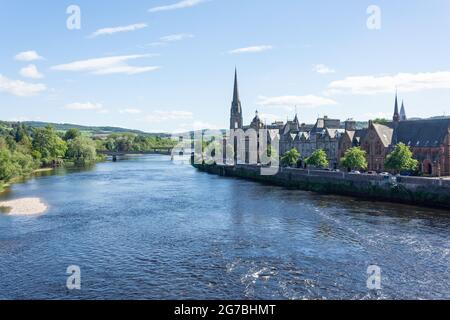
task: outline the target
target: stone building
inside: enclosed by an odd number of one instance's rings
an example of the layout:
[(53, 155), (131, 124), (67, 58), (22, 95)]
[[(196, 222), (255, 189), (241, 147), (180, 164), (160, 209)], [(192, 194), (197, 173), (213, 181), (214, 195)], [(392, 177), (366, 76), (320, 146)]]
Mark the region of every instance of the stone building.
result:
[(327, 117), (319, 118), (313, 126), (311, 127), (304, 124), (300, 125), (298, 120), (298, 116), (296, 115), (293, 121), (288, 121), (287, 123), (280, 132), (280, 150), (282, 154), (293, 148), (297, 149), (303, 159), (304, 159), (310, 156), (317, 150), (321, 149), (325, 151), (331, 168), (337, 168), (339, 163), (339, 143), (341, 135), (346, 131), (341, 125), (341, 121), (337, 119), (331, 119)]
[(403, 143), (411, 148), (414, 158), (419, 161), (419, 171), (428, 176), (446, 176), (450, 175), (450, 143), (449, 139), (450, 131), (450, 119), (446, 118), (440, 119), (412, 120), (407, 120), (405, 107), (403, 102), (400, 113), (398, 106), (398, 98), (396, 97), (395, 102), (393, 120), (385, 124), (380, 124), (370, 121), (367, 129), (361, 130), (346, 130), (339, 144), (341, 158), (349, 148), (354, 146), (358, 146), (365, 150), (369, 171), (385, 171), (384, 164), (387, 156), (398, 143)]
[[(257, 111), (255, 116), (249, 126), (244, 126), (243, 121), (242, 108), (239, 96), (239, 92), (237, 75), (237, 71), (235, 71), (233, 98), (231, 109), (230, 122), (230, 129), (241, 129), (247, 133), (251, 129), (256, 131), (257, 138), (259, 138), (259, 130), (264, 129), (275, 130), (279, 133), (280, 155), (281, 155), (293, 148), (297, 149), (303, 158), (311, 156), (313, 152), (319, 149), (323, 149), (327, 154), (330, 167), (338, 168), (339, 162), (339, 143), (341, 135), (345, 132), (345, 128), (341, 125), (341, 121), (337, 119), (332, 119), (327, 117), (319, 118), (314, 125), (301, 124), (297, 114), (292, 121), (288, 121), (284, 124), (283, 122), (278, 122), (268, 125), (262, 122)], [(245, 162), (249, 162), (250, 137), (246, 135), (245, 143), (241, 143), (238, 150), (236, 138), (234, 138), (235, 154), (240, 153), (245, 155)], [(257, 145), (259, 151), (259, 141)]]
[[(256, 132), (257, 138), (261, 129), (272, 129), (279, 133), (280, 155), (293, 148), (297, 149), (303, 159), (308, 157), (315, 151), (321, 149), (325, 151), (331, 168), (338, 168), (342, 157), (348, 149), (355, 146), (360, 147), (367, 152), (368, 171), (385, 171), (384, 164), (387, 156), (400, 141), (411, 148), (414, 158), (420, 162), (419, 170), (425, 175), (434, 176), (450, 176), (450, 118), (419, 120), (408, 120), (404, 103), (399, 107), (397, 94), (395, 100), (394, 113), (392, 121), (382, 124), (369, 122), (368, 128), (358, 129), (354, 120), (350, 119), (343, 123), (339, 120), (326, 117), (319, 118), (314, 125), (307, 125), (300, 122), (297, 114), (292, 121), (278, 122), (268, 125), (261, 121), (258, 111), (249, 126), (243, 126), (243, 115), (238, 86), (237, 71), (235, 72), (233, 98), (230, 119), (230, 129), (240, 129), (247, 134), (244, 143), (240, 143), (239, 150), (237, 150), (238, 143), (234, 137), (235, 153), (245, 154), (245, 160), (241, 156), (241, 161), (249, 162), (250, 157), (249, 150), (256, 146), (250, 146), (250, 140), (249, 133)], [(257, 151), (260, 147), (258, 139)]]

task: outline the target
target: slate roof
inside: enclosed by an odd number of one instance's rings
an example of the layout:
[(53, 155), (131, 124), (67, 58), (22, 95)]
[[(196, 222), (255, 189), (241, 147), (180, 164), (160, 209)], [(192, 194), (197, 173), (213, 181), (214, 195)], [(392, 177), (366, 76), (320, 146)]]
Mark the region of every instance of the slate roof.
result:
[(435, 119), (429, 120), (418, 120), (402, 121), (397, 124), (396, 134), (398, 142), (402, 142), (412, 147), (437, 147), (443, 144), (447, 135), (448, 135), (450, 124), (450, 119)]
[(392, 139), (394, 131), (392, 128), (384, 125), (378, 124), (373, 124), (373, 126), (375, 130), (380, 138), (384, 146), (387, 147), (392, 144)]
[(326, 132), (331, 139), (337, 138), (344, 133), (345, 133), (345, 129), (332, 129), (328, 128), (327, 127)]

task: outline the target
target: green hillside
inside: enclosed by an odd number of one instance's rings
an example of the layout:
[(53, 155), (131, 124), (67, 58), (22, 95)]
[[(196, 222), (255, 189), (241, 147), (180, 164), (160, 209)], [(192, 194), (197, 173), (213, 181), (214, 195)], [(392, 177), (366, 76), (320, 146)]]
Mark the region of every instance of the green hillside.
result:
[(55, 130), (60, 131), (66, 131), (70, 129), (77, 129), (84, 133), (97, 134), (127, 133), (132, 133), (143, 136), (151, 136), (166, 137), (170, 137), (170, 134), (160, 133), (149, 133), (138, 130), (129, 129), (117, 127), (101, 126), (86, 126), (71, 124), (63, 124), (43, 122), (29, 121), (25, 121), (24, 124), (29, 127), (34, 128), (43, 128), (47, 126), (47, 125), (51, 125)]

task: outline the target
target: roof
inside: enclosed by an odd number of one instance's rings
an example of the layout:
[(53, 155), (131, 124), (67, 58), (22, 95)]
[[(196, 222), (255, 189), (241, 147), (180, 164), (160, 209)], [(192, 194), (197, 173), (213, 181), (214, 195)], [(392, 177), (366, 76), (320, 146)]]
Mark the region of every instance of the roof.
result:
[(328, 128), (327, 127), (326, 132), (331, 139), (332, 137), (332, 139), (340, 137), (345, 131), (345, 129), (338, 129), (332, 128), (334, 129)]
[(399, 122), (396, 132), (398, 142), (402, 142), (412, 147), (436, 147), (443, 144), (449, 132), (450, 124), (450, 119), (434, 119), (428, 120), (409, 120)]
[(387, 126), (379, 124), (373, 124), (373, 126), (375, 130), (380, 138), (384, 146), (387, 147), (392, 144), (392, 139), (394, 130), (391, 128)]

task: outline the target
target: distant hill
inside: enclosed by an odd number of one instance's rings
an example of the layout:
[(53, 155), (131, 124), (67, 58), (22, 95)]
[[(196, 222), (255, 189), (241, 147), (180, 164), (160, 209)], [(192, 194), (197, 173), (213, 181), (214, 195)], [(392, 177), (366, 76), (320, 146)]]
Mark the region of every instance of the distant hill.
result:
[[(65, 123), (63, 124), (45, 122), (29, 121), (24, 121), (23, 123), (28, 126), (32, 128), (40, 128), (45, 127), (49, 125), (53, 126), (57, 131), (66, 131), (73, 128), (79, 130), (83, 132), (88, 132), (92, 134), (101, 134), (124, 133), (131, 133), (139, 135), (149, 136), (170, 137), (170, 135), (165, 133), (149, 133), (138, 130), (129, 129), (117, 127), (101, 126), (85, 126)], [(13, 123), (11, 122), (3, 122), (6, 123)]]

